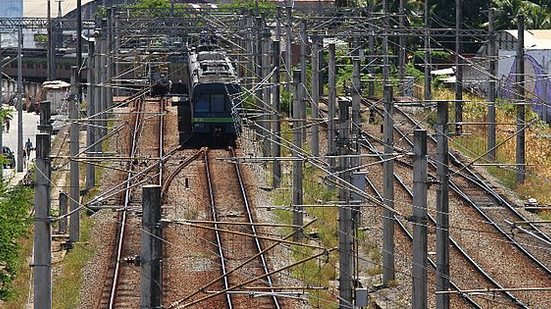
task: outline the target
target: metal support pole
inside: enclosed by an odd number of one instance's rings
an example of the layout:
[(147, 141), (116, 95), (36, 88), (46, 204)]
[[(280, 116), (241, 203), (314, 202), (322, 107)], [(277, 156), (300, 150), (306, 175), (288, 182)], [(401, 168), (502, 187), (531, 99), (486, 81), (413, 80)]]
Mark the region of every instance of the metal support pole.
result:
[[(88, 53), (87, 76), (87, 80), (88, 84), (87, 89), (88, 117), (95, 115), (96, 111), (95, 106), (96, 108), (95, 92), (94, 85), (95, 87), (94, 75), (95, 65), (94, 61), (95, 57), (95, 46), (94, 41), (88, 41)], [(92, 121), (86, 128), (87, 134), (87, 149), (88, 147), (87, 156), (90, 157), (94, 157), (95, 155), (94, 147), (93, 146), (96, 140), (95, 132), (95, 128)], [(95, 186), (95, 164), (86, 164), (86, 189), (88, 190)]]
[(517, 184), (521, 184), (524, 182), (526, 169), (525, 164), (526, 159), (525, 150), (525, 127), (526, 123), (525, 106), (525, 84), (524, 51), (524, 30), (525, 28), (523, 15), (518, 15), (518, 36), (517, 40), (516, 69), (517, 114), (517, 119), (516, 152), (516, 159), (517, 169), (516, 180)]
[[(263, 107), (262, 96), (263, 93), (260, 86), (260, 83), (262, 79), (262, 55), (263, 51), (262, 40), (262, 19), (260, 16), (256, 16), (255, 19), (255, 39), (253, 44), (254, 46), (254, 85), (256, 89), (255, 94), (255, 102), (257, 107)], [(258, 118), (258, 128), (257, 126), (258, 137), (264, 139), (266, 127), (265, 126), (264, 116)], [(265, 147), (263, 147), (263, 154), (267, 155)]]
[(458, 136), (462, 134), (463, 110), (463, 72), (462, 45), (462, 39), (460, 35), (460, 32), (462, 28), (463, 18), (463, 0), (456, 0), (456, 30), (455, 45), (456, 49), (455, 54), (456, 75), (455, 90), (455, 134)]
[[(424, 42), (424, 47), (425, 51), (424, 56), (424, 100), (429, 101), (432, 99), (431, 82), (432, 81), (431, 74), (431, 65), (432, 59), (431, 59), (430, 28), (430, 19), (429, 0), (425, 0), (424, 5), (424, 17), (425, 21)], [(424, 102), (426, 104), (429, 102)]]
[(487, 118), (488, 122), (487, 131), (487, 160), (490, 162), (494, 162), (496, 158), (496, 117), (496, 112), (495, 108), (496, 100), (496, 79), (497, 75), (496, 60), (497, 57), (496, 52), (496, 41), (494, 23), (495, 8), (490, 8), (488, 15), (489, 15), (489, 35), (488, 54), (490, 61), (489, 66), (490, 80), (489, 78), (488, 101), (488, 113)]
[[(302, 160), (294, 160), (293, 163), (292, 201), (293, 205), (293, 223), (295, 226), (294, 241), (302, 239), (302, 232), (299, 227), (303, 225), (303, 199), (303, 164)], [(300, 82), (300, 71), (297, 70), (293, 72), (293, 80), (295, 92), (293, 103), (293, 152), (293, 157), (298, 158), (302, 149), (302, 131), (303, 121), (300, 117), (300, 105), (303, 104), (302, 99), (303, 86)]]
[(320, 84), (320, 63), (319, 59), (320, 45), (320, 38), (316, 36), (317, 37), (313, 37), (311, 61), (312, 73), (311, 87), (312, 91), (311, 96), (312, 94), (312, 129), (311, 144), (312, 154), (315, 158), (319, 156), (319, 124), (318, 126), (319, 118), (319, 106), (320, 90), (319, 92)]
[(428, 265), (427, 250), (427, 131), (416, 129), (414, 132), (414, 158), (413, 167), (414, 171), (413, 190), (413, 214), (412, 218), (413, 228), (413, 243), (412, 288), (413, 296), (412, 309), (427, 309), (427, 269)]
[[(384, 85), (384, 142), (385, 161), (383, 164), (383, 171), (384, 185), (383, 190), (384, 202), (388, 209), (394, 209), (394, 162), (391, 158), (394, 151), (393, 146), (393, 116), (394, 112), (393, 95), (393, 87), (389, 85)], [(395, 278), (394, 222), (394, 214), (392, 211), (385, 209), (383, 217), (383, 285), (389, 286)]]
[(23, 172), (23, 108), (23, 93), (22, 66), (22, 58), (23, 38), (22, 27), (19, 27), (18, 30), (18, 67), (17, 90), (17, 96), (18, 100), (17, 107), (17, 112), (18, 126), (17, 135), (18, 139), (17, 144), (17, 160), (16, 164), (17, 168), (17, 172)]
[(79, 101), (76, 97), (78, 94), (78, 86), (77, 84), (78, 72), (78, 67), (72, 67), (71, 88), (71, 97), (69, 101), (69, 117), (71, 122), (70, 127), (70, 156), (71, 160), (70, 165), (70, 188), (69, 192), (70, 204), (70, 209), (71, 213), (70, 218), (70, 235), (69, 242), (72, 244), (79, 241), (79, 229), (80, 221), (78, 208), (79, 206), (79, 166), (76, 157), (79, 151), (79, 132), (80, 126), (78, 123), (79, 105)]
[(114, 46), (114, 28), (115, 12), (115, 8), (113, 7), (108, 10), (109, 14), (107, 33), (106, 56), (106, 82), (108, 85), (106, 90), (107, 100), (106, 104), (108, 109), (112, 107), (113, 103), (113, 82), (114, 60), (113, 56)]
[(341, 204), (339, 208), (339, 228), (338, 232), (339, 248), (339, 309), (351, 308), (353, 303), (352, 294), (352, 282), (353, 278), (352, 261), (352, 208), (350, 202), (350, 191), (348, 185), (351, 181), (351, 172), (349, 171), (350, 159), (349, 154), (350, 120), (350, 101), (346, 100), (339, 100), (339, 123), (338, 146), (340, 158), (339, 159), (339, 169), (341, 172), (338, 183), (340, 184), (339, 189), (339, 200)]
[(67, 217), (65, 217), (67, 213), (68, 195), (64, 192), (60, 192), (59, 195), (58, 199), (59, 203), (59, 216), (62, 217), (59, 221), (58, 226), (58, 233), (61, 234), (65, 234), (67, 231)]
[(143, 186), (142, 203), (142, 209), (143, 213), (142, 218), (141, 253), (141, 304), (140, 308), (161, 308), (161, 295), (162, 291), (161, 272), (162, 249), (161, 230), (159, 223), (161, 219), (161, 187), (158, 185), (149, 185)]
[[(271, 154), (275, 157), (281, 157), (281, 122), (280, 87), (280, 41), (278, 40), (272, 42), (273, 48), (273, 64), (275, 71), (273, 78), (272, 96), (274, 113), (273, 118), (274, 123), (273, 126), (274, 140), (272, 144), (273, 149)], [(281, 164), (279, 160), (274, 160), (273, 165), (273, 187), (276, 188), (280, 187), (281, 179)]]
[[(334, 122), (335, 116), (336, 92), (336, 66), (335, 43), (329, 44), (328, 77), (329, 88), (328, 101), (328, 151), (330, 156), (334, 156), (336, 154), (335, 137), (335, 126)], [(335, 167), (335, 159), (331, 157), (329, 159), (329, 167), (332, 172)]]
[[(449, 190), (448, 157), (448, 102), (437, 102), (437, 124), (436, 128), (437, 140), (437, 181), (438, 179), (436, 214), (437, 219), (436, 228), (436, 258), (437, 262), (436, 291), (448, 291), (450, 285), (449, 278), (450, 274), (449, 263), (449, 203), (448, 194)], [(449, 293), (436, 294), (436, 309), (445, 309), (449, 308)]]
[(37, 149), (36, 158), (35, 189), (35, 206), (34, 237), (33, 247), (34, 257), (33, 265), (34, 275), (34, 282), (33, 289), (34, 297), (33, 301), (35, 309), (52, 308), (52, 287), (51, 264), (51, 235), (50, 212), (50, 181), (49, 177), (50, 173), (50, 134), (46, 133), (38, 133), (36, 136)]

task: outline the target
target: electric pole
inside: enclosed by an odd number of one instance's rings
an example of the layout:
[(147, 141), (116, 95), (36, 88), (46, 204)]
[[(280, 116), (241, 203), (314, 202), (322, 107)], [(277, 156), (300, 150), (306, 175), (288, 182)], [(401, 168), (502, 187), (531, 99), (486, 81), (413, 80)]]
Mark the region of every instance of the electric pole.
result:
[(524, 45), (524, 29), (525, 27), (523, 15), (518, 15), (518, 34), (517, 43), (516, 66), (516, 86), (517, 100), (516, 104), (517, 108), (517, 124), (516, 128), (517, 132), (516, 139), (516, 161), (517, 169), (516, 180), (517, 184), (521, 184), (524, 182), (526, 169), (525, 162), (525, 133), (526, 119), (525, 110), (525, 90)]

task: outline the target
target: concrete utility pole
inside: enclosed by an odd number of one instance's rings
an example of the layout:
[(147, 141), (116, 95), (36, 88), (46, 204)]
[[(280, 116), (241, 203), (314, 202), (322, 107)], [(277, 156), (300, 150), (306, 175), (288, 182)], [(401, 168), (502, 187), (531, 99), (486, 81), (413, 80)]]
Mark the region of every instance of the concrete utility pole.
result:
[(34, 295), (33, 305), (35, 309), (52, 308), (52, 299), (51, 254), (50, 196), (50, 161), (49, 157), (50, 153), (50, 133), (38, 133), (36, 136), (36, 162), (35, 185), (35, 203), (34, 240), (33, 245), (34, 259), (33, 263), (34, 279), (33, 291)]
[[(270, 92), (271, 88), (267, 81), (266, 84), (262, 86), (262, 104), (265, 116), (263, 116), (264, 122), (264, 126), (265, 130), (262, 134), (267, 137), (264, 140), (264, 147), (263, 147), (265, 155), (269, 157), (271, 154), (272, 143), (271, 136), (267, 133), (271, 132), (271, 119), (270, 115), (271, 111), (270, 102)], [(266, 31), (262, 31), (263, 40), (262, 41), (263, 48), (262, 57), (262, 79), (267, 78), (270, 70), (270, 63), (269, 59), (271, 55), (271, 41), (269, 32), (265, 30)]]
[(339, 182), (339, 200), (341, 204), (339, 208), (339, 228), (338, 232), (339, 248), (339, 309), (351, 308), (353, 303), (352, 294), (352, 277), (353, 273), (352, 264), (352, 209), (350, 201), (350, 192), (348, 185), (351, 181), (351, 172), (348, 170), (350, 165), (349, 149), (350, 125), (350, 111), (351, 103), (347, 100), (339, 100), (339, 118), (338, 151), (340, 156), (339, 161), (340, 178)]
[(521, 184), (524, 182), (526, 169), (525, 162), (525, 128), (526, 124), (525, 105), (525, 84), (524, 51), (524, 30), (525, 28), (523, 15), (518, 15), (518, 36), (517, 40), (516, 69), (516, 82), (517, 104), (517, 119), (516, 152), (516, 161), (517, 169), (516, 180), (517, 184)]
[[(351, 130), (353, 142), (351, 146), (356, 154), (359, 154), (358, 141), (360, 137), (361, 119), (360, 108), (361, 110), (361, 81), (360, 60), (358, 56), (354, 56), (352, 62), (353, 66), (352, 81), (352, 126)], [(354, 167), (360, 166), (360, 157), (353, 157), (351, 160), (351, 166)], [(358, 49), (360, 47), (358, 41), (356, 45)]]
[[(300, 23), (300, 61), (301, 79), (301, 83), (304, 87), (306, 86), (307, 70), (306, 52), (308, 40), (306, 33), (306, 21), (302, 20)], [(306, 129), (306, 103), (307, 101), (303, 99), (301, 103), (300, 108), (301, 117), (304, 121), (304, 124), (302, 128), (302, 134), (303, 142), (306, 142), (306, 138), (307, 134)], [(305, 88), (302, 93), (305, 94)], [(303, 94), (303, 98), (306, 96)]]
[(80, 125), (78, 124), (79, 104), (79, 99), (75, 97), (78, 95), (78, 68), (73, 66), (71, 72), (72, 72), (71, 81), (71, 98), (69, 102), (70, 135), (70, 156), (71, 160), (70, 165), (70, 191), (69, 189), (70, 207), (71, 214), (70, 217), (70, 233), (69, 241), (71, 245), (79, 241), (80, 221), (78, 207), (79, 209), (79, 190), (79, 166), (76, 157), (79, 151), (79, 133)]
[[(87, 76), (88, 88), (87, 86), (88, 117), (92, 117), (96, 112), (95, 108), (97, 103), (95, 99), (95, 86), (94, 75), (95, 65), (94, 61), (95, 57), (95, 46), (94, 41), (88, 41), (88, 53)], [(87, 134), (87, 152), (86, 150), (87, 157), (91, 157), (95, 156), (95, 146), (94, 144), (96, 140), (94, 122), (90, 122), (86, 128)], [(94, 163), (88, 163), (86, 166), (86, 189), (89, 190), (95, 186), (95, 167)]]
[(320, 49), (320, 38), (317, 36), (313, 37), (312, 48), (311, 62), (312, 72), (311, 89), (312, 103), (312, 129), (311, 144), (312, 154), (315, 158), (319, 156), (319, 117), (320, 77), (320, 63), (319, 59)]
[(47, 33), (48, 39), (47, 60), (47, 79), (51, 81), (53, 77), (52, 74), (53, 73), (52, 66), (54, 63), (52, 60), (53, 54), (54, 52), (52, 48), (53, 46), (52, 42), (53, 42), (52, 24), (51, 17), (51, 0), (47, 0)]
[[(256, 35), (254, 45), (254, 55), (255, 53), (254, 62), (254, 81), (255, 79), (254, 85), (256, 89), (255, 94), (255, 102), (257, 107), (263, 107), (262, 96), (263, 92), (262, 92), (260, 83), (262, 78), (262, 55), (263, 51), (262, 40), (262, 18), (256, 15), (255, 20)], [(258, 126), (255, 128), (257, 128), (258, 137), (263, 139), (260, 141), (264, 144), (263, 141), (266, 133), (265, 119), (264, 115), (266, 111), (262, 111), (262, 116), (257, 119)], [(264, 145), (262, 154), (267, 155), (266, 150)]]
[(17, 168), (17, 172), (23, 172), (23, 108), (23, 94), (22, 67), (22, 58), (23, 38), (22, 27), (19, 27), (18, 30), (18, 67), (17, 90), (18, 105), (17, 107), (18, 129), (17, 155), (17, 162), (16, 164)]
[(462, 46), (462, 39), (460, 33), (462, 28), (463, 18), (463, 0), (456, 0), (456, 27), (455, 48), (456, 46), (455, 55), (456, 74), (455, 93), (455, 135), (460, 136), (462, 133), (463, 111), (463, 60), (461, 55), (463, 51)]
[(108, 22), (107, 44), (106, 58), (106, 72), (107, 76), (106, 80), (107, 86), (106, 92), (107, 96), (106, 106), (107, 104), (107, 110), (111, 108), (113, 104), (113, 77), (114, 59), (112, 54), (114, 50), (114, 28), (115, 12), (115, 8), (113, 7), (108, 10), (109, 17)]
[(393, 87), (389, 85), (384, 85), (384, 124), (383, 128), (384, 132), (384, 144), (385, 160), (383, 164), (383, 171), (384, 185), (383, 190), (384, 202), (387, 207), (384, 211), (383, 220), (383, 285), (388, 286), (395, 278), (394, 222), (394, 213), (388, 209), (394, 209), (394, 163), (391, 159), (394, 151), (393, 146), (393, 116), (394, 112), (393, 95)]
[(141, 253), (141, 308), (161, 308), (162, 291), (161, 272), (162, 249), (161, 232), (159, 225), (161, 218), (161, 186), (157, 185), (149, 185), (143, 186), (142, 203), (142, 209), (143, 213), (142, 218)]
[(414, 171), (413, 188), (413, 214), (412, 218), (413, 228), (413, 252), (412, 275), (413, 279), (412, 286), (413, 299), (412, 304), (413, 309), (427, 309), (427, 268), (428, 264), (427, 251), (427, 134), (426, 130), (415, 129), (414, 133), (414, 158), (413, 167)]
[[(424, 71), (424, 100), (429, 101), (432, 99), (431, 82), (432, 81), (431, 74), (431, 64), (432, 60), (431, 57), (430, 30), (429, 32), (430, 26), (430, 19), (429, 0), (425, 0), (424, 5), (424, 19), (425, 24), (424, 43), (424, 47), (425, 51), (424, 56), (424, 66), (425, 64)], [(426, 104), (429, 102), (424, 102)]]
[[(389, 38), (387, 33), (386, 32), (383, 36), (383, 86), (388, 84), (389, 76), (389, 70), (388, 47), (389, 41), (388, 43)], [(386, 0), (383, 0), (382, 4), (383, 6), (383, 14), (386, 16), (388, 13), (388, 4)], [(389, 18), (384, 18), (384, 22), (385, 32), (389, 30), (390, 26), (388, 22)]]
[[(328, 148), (329, 156), (333, 156), (336, 154), (335, 137), (335, 126), (334, 122), (335, 116), (336, 92), (336, 65), (335, 44), (331, 43), (329, 46), (328, 75), (328, 86), (329, 90), (328, 97)], [(332, 172), (335, 168), (335, 159), (331, 157), (329, 159), (329, 167)], [(331, 181), (329, 186), (332, 187)]]
[(496, 105), (496, 78), (497, 74), (496, 61), (496, 41), (494, 23), (494, 19), (495, 9), (491, 7), (488, 14), (489, 18), (489, 33), (488, 56), (490, 60), (489, 65), (489, 70), (490, 74), (488, 94), (488, 113), (487, 118), (488, 122), (487, 131), (487, 160), (490, 162), (494, 162), (496, 157), (496, 116), (495, 103)]
[(50, 123), (51, 119), (51, 102), (49, 101), (42, 101), (39, 106), (40, 110), (40, 118), (39, 122), (38, 129), (41, 133), (46, 133), (51, 134), (51, 132), (52, 128)]
[[(272, 96), (274, 113), (273, 118), (273, 126), (274, 140), (272, 144), (272, 155), (277, 158), (281, 156), (281, 122), (280, 87), (280, 40), (272, 41), (273, 49), (272, 47), (273, 55), (273, 64), (275, 72), (273, 76)], [(281, 165), (280, 161), (276, 159), (273, 163), (273, 187), (276, 188), (280, 187), (281, 179)]]
[(296, 242), (302, 238), (302, 231), (299, 227), (303, 226), (303, 171), (302, 160), (299, 160), (303, 146), (302, 127), (304, 125), (304, 121), (300, 117), (300, 105), (304, 104), (303, 99), (303, 89), (304, 85), (300, 82), (301, 72), (296, 69), (293, 73), (293, 80), (295, 92), (293, 103), (293, 146), (293, 156), (295, 159), (293, 163), (292, 201), (293, 207), (293, 225), (295, 225), (295, 232), (293, 237)]
[[(400, 95), (404, 97), (406, 87), (404, 86), (405, 76), (406, 54), (406, 41), (404, 36), (399, 36), (399, 62), (398, 67), (399, 73), (399, 77), (401, 85), (400, 90)], [(399, 29), (405, 29), (405, 0), (399, 0)]]
[[(450, 274), (449, 265), (449, 206), (448, 193), (449, 189), (448, 158), (448, 102), (437, 102), (437, 124), (436, 128), (437, 140), (437, 156), (436, 160), (437, 168), (437, 181), (438, 179), (436, 214), (437, 219), (436, 230), (436, 249), (437, 253), (436, 257), (437, 263), (436, 291), (447, 291), (450, 286), (449, 279)], [(436, 294), (436, 309), (449, 309), (449, 293)]]
[[(368, 35), (368, 48), (369, 52), (368, 61), (368, 69), (369, 77), (367, 91), (367, 96), (372, 99), (375, 95), (375, 89), (374, 72), (373, 68), (375, 60), (374, 54), (375, 55), (377, 54), (375, 44), (375, 39), (374, 35)], [(372, 1), (368, 1), (368, 16), (371, 20), (373, 17), (374, 5)], [(374, 30), (374, 27), (371, 21), (368, 26), (369, 31), (371, 34)]]
[(59, 221), (58, 226), (58, 233), (61, 234), (65, 234), (67, 231), (67, 217), (65, 217), (67, 213), (68, 197), (66, 193), (64, 192), (60, 192), (58, 197), (59, 205), (59, 216), (62, 217)]
[(286, 91), (290, 101), (291, 88), (292, 60), (292, 52), (291, 48), (292, 44), (292, 8), (289, 2), (286, 8), (287, 15), (286, 32), (285, 66), (286, 68)]
[(102, 69), (102, 58), (101, 54), (103, 49), (103, 43), (101, 39), (101, 30), (97, 29), (94, 34), (95, 47), (94, 52), (94, 67), (93, 71), (94, 79), (94, 88), (93, 86), (94, 93), (94, 97), (93, 95), (95, 105), (94, 110), (95, 114), (89, 116), (94, 116), (94, 121), (92, 121), (93, 127), (95, 134), (94, 134), (96, 142), (97, 142), (93, 150), (97, 154), (102, 151), (102, 144), (101, 139), (103, 136), (103, 129), (100, 127), (104, 125), (104, 122), (99, 122), (96, 120), (101, 120), (103, 116), (102, 116), (101, 112), (103, 111), (102, 105), (103, 97), (103, 87), (101, 87), (102, 83), (103, 83), (101, 71)]

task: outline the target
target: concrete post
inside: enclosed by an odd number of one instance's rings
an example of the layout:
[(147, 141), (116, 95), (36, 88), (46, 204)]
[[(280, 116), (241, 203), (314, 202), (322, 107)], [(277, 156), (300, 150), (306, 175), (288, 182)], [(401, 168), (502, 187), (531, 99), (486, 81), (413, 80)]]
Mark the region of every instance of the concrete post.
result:
[(67, 217), (64, 216), (67, 214), (67, 207), (68, 197), (66, 193), (64, 192), (60, 192), (59, 195), (58, 199), (59, 203), (59, 216), (62, 217), (59, 221), (58, 228), (58, 233), (61, 234), (65, 234), (67, 231)]
[[(376, 55), (375, 39), (374, 35), (370, 34), (374, 32), (374, 27), (371, 21), (368, 26), (369, 31), (370, 35), (368, 36), (368, 48), (369, 52), (368, 61), (368, 68), (369, 76), (367, 94), (368, 98), (373, 98), (375, 95), (375, 89), (373, 64), (375, 61), (374, 55)], [(371, 20), (373, 17), (374, 3), (370, 1), (368, 3), (368, 15)]]
[[(265, 156), (271, 156), (272, 143), (271, 136), (267, 133), (271, 131), (271, 118), (270, 116), (271, 110), (269, 102), (270, 102), (270, 88), (268, 83), (266, 81), (266, 84), (262, 86), (262, 104), (265, 116), (262, 118), (265, 120), (263, 125), (265, 130), (262, 134), (266, 136), (264, 140), (264, 147), (263, 147)], [(265, 31), (262, 31), (263, 38), (262, 41), (263, 48), (262, 49), (262, 79), (266, 78), (269, 75), (271, 50), (270, 49), (272, 46), (269, 32)]]
[[(275, 69), (275, 73), (273, 77), (272, 97), (273, 103), (273, 108), (275, 112), (273, 116), (273, 125), (274, 141), (272, 144), (273, 148), (272, 155), (277, 158), (281, 156), (281, 129), (280, 116), (281, 112), (280, 99), (280, 41), (272, 41), (273, 49), (272, 47), (273, 55), (273, 65)], [(281, 165), (280, 161), (276, 159), (273, 164), (273, 187), (276, 188), (280, 187), (281, 177)]]
[(517, 122), (516, 129), (518, 133), (516, 136), (516, 163), (517, 167), (516, 182), (517, 184), (521, 184), (524, 182), (526, 169), (525, 163), (526, 159), (525, 148), (525, 127), (526, 123), (525, 106), (526, 102), (525, 91), (524, 44), (524, 15), (518, 15), (518, 35), (517, 39), (516, 72), (517, 114)]
[[(394, 112), (393, 95), (393, 88), (389, 85), (384, 85), (384, 142), (385, 161), (383, 164), (383, 193), (385, 205), (390, 209), (394, 209), (394, 161), (389, 159), (391, 159), (394, 151), (393, 132), (393, 116)], [(385, 209), (383, 217), (383, 285), (389, 286), (395, 278), (394, 222), (394, 212)]]
[(489, 67), (490, 78), (489, 78), (488, 101), (488, 112), (487, 119), (488, 123), (487, 130), (487, 160), (490, 162), (494, 162), (496, 157), (496, 116), (495, 103), (496, 105), (496, 78), (497, 74), (496, 61), (496, 41), (494, 23), (494, 19), (495, 9), (491, 7), (488, 14), (489, 18), (489, 33), (488, 56), (490, 60)]
[(39, 106), (40, 110), (40, 118), (38, 128), (39, 132), (51, 134), (51, 130), (52, 130), (50, 122), (51, 120), (51, 105), (50, 101), (42, 101)]
[(162, 300), (162, 280), (161, 273), (162, 253), (161, 230), (158, 223), (161, 219), (161, 187), (158, 185), (148, 185), (143, 187), (142, 202), (142, 209), (143, 213), (142, 218), (141, 255), (141, 303), (140, 308), (149, 308), (147, 309), (161, 308)]
[(71, 123), (70, 126), (70, 156), (71, 160), (70, 165), (70, 188), (69, 192), (70, 204), (70, 211), (72, 212), (70, 216), (70, 237), (69, 242), (72, 244), (79, 241), (79, 230), (80, 220), (79, 216), (80, 212), (77, 210), (79, 207), (79, 168), (78, 161), (75, 160), (79, 150), (79, 132), (80, 126), (78, 122), (79, 114), (79, 109), (78, 100), (76, 96), (78, 93), (77, 76), (78, 78), (77, 67), (72, 67), (71, 88), (71, 98), (69, 101), (69, 118)]
[[(400, 35), (399, 38), (399, 43), (398, 68), (400, 84), (402, 85), (400, 88), (400, 95), (404, 97), (405, 91), (404, 83), (405, 79), (405, 75), (406, 55), (406, 40), (404, 36)], [(405, 29), (405, 0), (399, 0), (399, 29)]]
[(18, 54), (17, 58), (18, 62), (17, 92), (17, 100), (18, 98), (17, 109), (18, 127), (17, 134), (18, 138), (17, 145), (17, 163), (16, 161), (17, 172), (23, 172), (23, 108), (23, 93), (22, 66), (22, 56), (23, 40), (22, 27), (18, 27)]
[(426, 101), (432, 100), (431, 81), (432, 83), (431, 72), (431, 65), (432, 61), (431, 56), (430, 31), (429, 32), (430, 26), (430, 17), (429, 0), (425, 0), (424, 5), (424, 19), (425, 23), (424, 40), (424, 47), (425, 51), (424, 56), (424, 76), (425, 74), (424, 83), (424, 96), (425, 104), (430, 103)]
[[(306, 33), (306, 21), (302, 20), (300, 24), (300, 58), (301, 84), (305, 87), (307, 84), (307, 70), (306, 51), (308, 40)], [(306, 109), (307, 101), (304, 99), (306, 95), (303, 95), (302, 100), (300, 106), (300, 115), (301, 119), (306, 120)], [(303, 144), (306, 140), (307, 132), (305, 122), (302, 128), (302, 134)], [(302, 92), (305, 93), (304, 88)]]
[[(95, 88), (94, 74), (95, 66), (94, 60), (95, 58), (95, 46), (94, 41), (89, 41), (88, 46), (88, 53), (87, 76), (88, 85), (87, 90), (88, 109), (87, 113), (89, 118), (96, 114)], [(91, 157), (95, 156), (94, 145), (96, 139), (94, 122), (90, 120), (86, 128), (87, 136), (87, 157)], [(88, 190), (95, 186), (95, 165), (89, 162), (86, 166), (86, 183), (85, 188)]]
[[(353, 65), (352, 82), (352, 126), (351, 130), (352, 136), (352, 141), (351, 147), (354, 151), (354, 153), (359, 153), (358, 145), (358, 141), (360, 137), (361, 123), (361, 76), (360, 60), (358, 56), (354, 56), (352, 61)], [(359, 157), (353, 157), (351, 160), (351, 167), (358, 167), (361, 163)], [(355, 47), (360, 49), (359, 43), (360, 42), (356, 42)]]
[(353, 303), (352, 294), (352, 283), (353, 279), (352, 260), (352, 209), (350, 201), (350, 191), (347, 184), (351, 182), (351, 172), (348, 171), (350, 163), (349, 151), (350, 123), (350, 111), (351, 103), (347, 100), (339, 100), (339, 118), (338, 151), (340, 156), (339, 161), (340, 178), (339, 197), (340, 204), (339, 211), (339, 228), (338, 232), (339, 248), (339, 309), (351, 308)]
[[(336, 154), (335, 137), (335, 126), (334, 122), (335, 116), (336, 92), (336, 65), (335, 44), (331, 43), (329, 46), (328, 74), (328, 86), (329, 90), (328, 99), (328, 148), (329, 156), (333, 156)], [(335, 165), (335, 159), (330, 157), (329, 162), (329, 167), (331, 171), (334, 171)]]
[(286, 91), (288, 96), (290, 96), (291, 92), (292, 57), (291, 55), (292, 51), (291, 52), (292, 42), (292, 8), (289, 4), (286, 8), (287, 23), (286, 24), (286, 47), (285, 51), (286, 55), (285, 55), (286, 79)]
[(319, 56), (320, 46), (319, 42), (320, 38), (314, 36), (312, 44), (312, 54), (311, 58), (312, 74), (311, 86), (312, 92), (312, 129), (311, 144), (312, 154), (315, 158), (319, 156), (319, 125), (317, 124), (319, 121), (319, 115), (320, 79)]
[[(450, 286), (449, 278), (450, 274), (449, 263), (449, 206), (448, 193), (449, 189), (448, 158), (448, 102), (438, 102), (437, 109), (437, 124), (436, 128), (437, 140), (437, 181), (438, 179), (436, 214), (437, 219), (436, 228), (437, 273), (436, 280), (436, 291), (447, 291)], [(436, 295), (437, 304), (436, 302), (437, 309), (449, 309), (449, 294), (444, 293)]]
[(36, 162), (35, 185), (35, 203), (34, 240), (33, 245), (34, 259), (33, 263), (34, 279), (33, 291), (34, 295), (34, 309), (52, 308), (52, 299), (51, 254), (51, 235), (50, 212), (50, 181), (48, 176), (50, 175), (50, 134), (46, 133), (38, 133), (36, 136)]
[(293, 103), (293, 156), (295, 159), (293, 162), (292, 202), (293, 206), (293, 223), (296, 227), (294, 237), (295, 240), (300, 240), (302, 237), (302, 232), (298, 227), (303, 225), (303, 171), (302, 160), (298, 160), (303, 145), (302, 140), (302, 131), (303, 121), (300, 117), (300, 105), (303, 104), (302, 99), (303, 86), (300, 82), (301, 72), (296, 69), (293, 73), (293, 80), (295, 92)]
[(425, 130), (416, 129), (414, 132), (414, 159), (413, 166), (414, 170), (413, 199), (413, 214), (412, 218), (413, 224), (413, 241), (412, 290), (413, 296), (412, 309), (427, 309), (427, 268), (428, 264), (427, 251), (427, 145), (426, 141), (427, 134)]
[[(103, 43), (101, 39), (101, 30), (97, 30), (94, 34), (95, 43), (94, 66), (93, 72), (95, 84), (93, 88), (94, 92), (94, 96), (93, 96), (95, 105), (94, 108), (95, 113), (94, 120), (92, 123), (94, 126), (94, 137), (96, 141), (103, 137), (103, 130), (99, 127), (104, 125), (104, 123), (96, 120), (101, 120), (103, 116), (97, 115), (103, 111), (103, 95), (104, 87), (102, 87), (103, 80), (102, 77), (102, 59)], [(98, 142), (93, 150), (96, 154), (102, 151), (102, 142)]]
[(456, 73), (455, 94), (455, 134), (458, 136), (462, 134), (463, 110), (463, 70), (462, 47), (462, 38), (460, 32), (462, 28), (463, 18), (463, 0), (456, 0), (456, 26), (455, 49), (456, 47), (455, 56)]

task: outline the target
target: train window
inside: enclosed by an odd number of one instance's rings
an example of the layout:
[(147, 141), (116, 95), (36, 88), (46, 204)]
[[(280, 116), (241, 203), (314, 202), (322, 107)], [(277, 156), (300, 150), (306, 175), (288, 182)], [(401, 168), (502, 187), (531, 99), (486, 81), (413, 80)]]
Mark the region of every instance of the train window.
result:
[(27, 63), (27, 68), (29, 69), (33, 69), (34, 68), (34, 64), (32, 63)]
[(195, 112), (208, 112), (209, 110), (209, 96), (207, 95), (200, 95), (196, 100), (195, 108)]
[(211, 96), (211, 111), (214, 112), (224, 112), (224, 95), (222, 94), (214, 94), (212, 95)]

